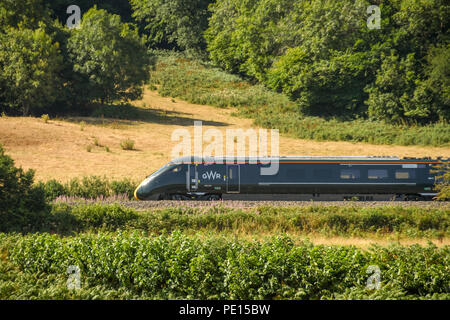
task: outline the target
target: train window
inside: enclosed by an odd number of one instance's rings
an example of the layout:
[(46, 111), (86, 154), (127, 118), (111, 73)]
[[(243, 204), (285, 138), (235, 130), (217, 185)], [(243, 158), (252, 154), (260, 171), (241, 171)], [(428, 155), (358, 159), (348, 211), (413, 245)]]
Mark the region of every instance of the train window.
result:
[(180, 172), (182, 170), (182, 166), (177, 166), (170, 171), (172, 172)]
[(360, 177), (360, 170), (356, 169), (342, 169), (340, 173), (340, 178), (343, 179), (359, 179)]
[(384, 179), (388, 178), (388, 171), (385, 169), (369, 169), (368, 172), (368, 178), (371, 179)]
[(415, 172), (412, 170), (396, 170), (395, 174), (395, 178), (398, 179), (411, 179), (415, 178)]

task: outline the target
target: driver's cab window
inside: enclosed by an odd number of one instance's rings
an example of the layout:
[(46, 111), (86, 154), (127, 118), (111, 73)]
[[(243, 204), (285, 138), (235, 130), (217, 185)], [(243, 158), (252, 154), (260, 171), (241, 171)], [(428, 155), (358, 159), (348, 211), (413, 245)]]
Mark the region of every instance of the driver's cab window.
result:
[(182, 167), (183, 166), (179, 165), (171, 169), (171, 172), (177, 173), (182, 171)]

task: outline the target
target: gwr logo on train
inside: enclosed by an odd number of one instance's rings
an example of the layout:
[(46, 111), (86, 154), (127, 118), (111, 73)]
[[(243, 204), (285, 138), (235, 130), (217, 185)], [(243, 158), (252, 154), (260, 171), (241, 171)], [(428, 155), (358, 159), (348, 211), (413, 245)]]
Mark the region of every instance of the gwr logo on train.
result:
[(206, 180), (211, 180), (221, 179), (221, 174), (215, 171), (210, 171), (202, 174), (202, 178)]

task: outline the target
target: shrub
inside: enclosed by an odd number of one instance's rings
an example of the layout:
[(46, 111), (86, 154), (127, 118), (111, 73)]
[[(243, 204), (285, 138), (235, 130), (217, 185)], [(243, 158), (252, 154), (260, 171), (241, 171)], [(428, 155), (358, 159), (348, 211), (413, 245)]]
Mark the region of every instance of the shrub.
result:
[(435, 187), (439, 192), (437, 198), (439, 200), (446, 200), (450, 199), (450, 161), (449, 161), (439, 164), (433, 171), (437, 173), (438, 173), (438, 175), (436, 179)]
[(16, 168), (13, 161), (9, 156), (5, 154), (3, 149), (0, 145), (0, 232), (11, 230), (22, 231), (29, 230), (40, 223), (40, 218), (48, 209), (45, 197), (45, 192), (41, 185), (33, 185), (34, 175), (34, 170), (25, 171), (21, 168)]
[(50, 118), (48, 114), (43, 114), (41, 117), (41, 118), (44, 122), (45, 123), (49, 123), (47, 122), (51, 119)]
[(86, 198), (95, 198), (100, 195), (106, 196), (110, 196), (109, 182), (105, 177), (93, 176), (88, 177), (82, 177), (81, 181), (77, 178), (71, 179), (65, 186), (66, 189), (69, 196), (76, 196)]
[(52, 179), (42, 184), (43, 187), (45, 192), (46, 198), (49, 201), (51, 201), (62, 195), (66, 194), (67, 192), (66, 188), (59, 182), (54, 179)]
[(134, 191), (137, 187), (137, 183), (127, 178), (124, 179), (116, 181), (112, 181), (110, 184), (110, 188), (111, 188), (113, 194), (119, 195), (122, 194), (126, 194), (130, 200), (134, 197)]
[(122, 141), (121, 141), (120, 145), (123, 150), (134, 150), (134, 143), (136, 143), (132, 140), (130, 139), (126, 139)]
[(96, 137), (94, 137), (94, 145), (97, 146), (101, 147), (102, 146), (99, 142), (98, 138)]

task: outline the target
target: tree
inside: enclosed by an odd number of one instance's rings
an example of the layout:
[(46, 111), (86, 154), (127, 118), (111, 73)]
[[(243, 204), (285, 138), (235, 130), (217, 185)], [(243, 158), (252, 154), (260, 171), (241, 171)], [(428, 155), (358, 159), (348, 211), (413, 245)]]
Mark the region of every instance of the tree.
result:
[(435, 188), (438, 192), (437, 199), (440, 200), (449, 200), (450, 198), (450, 162), (446, 161), (441, 163), (434, 168), (433, 172), (437, 173), (436, 179)]
[(436, 46), (431, 47), (427, 56), (427, 60), (428, 64), (426, 68), (426, 74), (428, 77), (425, 81), (424, 85), (432, 94), (432, 106), (435, 111), (435, 113), (441, 120), (450, 120), (450, 44), (446, 45)]
[(51, 0), (49, 5), (53, 12), (53, 16), (58, 19), (61, 23), (65, 25), (68, 17), (67, 8), (71, 5), (76, 5), (80, 7), (82, 14), (86, 13), (94, 4), (100, 9), (104, 9), (112, 14), (116, 14), (121, 16), (122, 21), (127, 22), (132, 22), (132, 18), (131, 16), (132, 12), (131, 7), (129, 0), (98, 0), (94, 1), (90, 0)]
[(174, 48), (185, 50), (201, 50), (205, 48), (205, 43), (203, 34), (207, 27), (210, 14), (208, 10), (208, 6), (213, 0), (192, 0), (188, 1), (182, 0), (131, 0), (133, 11), (133, 16), (138, 23), (142, 32), (148, 36), (148, 44), (153, 47)]
[(51, 11), (48, 6), (43, 0), (23, 0), (19, 1), (15, 0), (2, 0), (0, 3), (0, 29), (8, 29), (11, 27), (18, 27), (20, 23), (24, 28), (35, 29), (43, 22), (46, 24), (51, 21)]
[(21, 27), (18, 29), (10, 27), (0, 34), (0, 85), (4, 86), (4, 90), (0, 91), (0, 98), (4, 104), (13, 109), (20, 110), (23, 115), (27, 115), (31, 112), (38, 113), (44, 108), (50, 104), (56, 101), (58, 94), (62, 82), (59, 76), (60, 67), (62, 60), (59, 49), (59, 44), (53, 42), (51, 37), (41, 28), (33, 30)]
[(131, 24), (123, 23), (118, 15), (113, 15), (104, 10), (98, 10), (95, 6), (83, 16), (79, 29), (72, 29), (67, 45), (69, 57), (73, 64), (73, 70), (85, 79), (86, 87), (85, 96), (90, 100), (98, 100), (103, 103), (118, 100), (126, 101), (139, 98), (142, 94), (142, 86), (149, 78), (149, 61), (144, 41), (139, 35), (137, 30)]
[[(251, 77), (277, 90), (285, 93), (298, 102), (300, 111), (320, 116), (337, 116), (342, 118), (369, 117), (390, 122), (426, 123), (449, 118), (448, 97), (448, 48), (449, 35), (448, 31), (450, 6), (446, 0), (355, 0), (328, 0), (306, 1), (284, 0), (219, 0), (210, 7), (212, 14), (205, 36), (210, 57), (215, 63), (228, 71)], [(378, 5), (381, 12), (381, 29), (369, 29), (367, 25), (369, 15), (366, 9), (371, 5)]]

